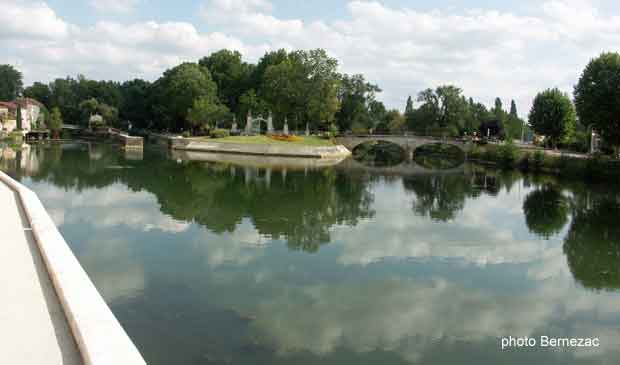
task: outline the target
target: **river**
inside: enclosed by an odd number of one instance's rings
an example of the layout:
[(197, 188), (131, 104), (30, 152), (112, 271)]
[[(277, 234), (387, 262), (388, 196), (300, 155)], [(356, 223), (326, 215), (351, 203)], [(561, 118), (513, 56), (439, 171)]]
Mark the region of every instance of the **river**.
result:
[[(620, 363), (620, 197), (617, 187), (488, 169), (468, 164), (441, 173), (421, 168), (395, 170), (367, 169), (348, 162), (327, 166), (261, 159), (227, 158), (225, 162), (211, 162), (209, 158), (173, 155), (155, 149), (125, 153), (107, 145), (69, 144), (58, 146), (33, 146), (18, 152), (2, 149), (0, 167), (36, 192), (110, 307), (150, 365), (165, 364), (609, 364)], [(502, 350), (502, 340), (510, 337), (597, 338), (599, 347), (509, 347)]]

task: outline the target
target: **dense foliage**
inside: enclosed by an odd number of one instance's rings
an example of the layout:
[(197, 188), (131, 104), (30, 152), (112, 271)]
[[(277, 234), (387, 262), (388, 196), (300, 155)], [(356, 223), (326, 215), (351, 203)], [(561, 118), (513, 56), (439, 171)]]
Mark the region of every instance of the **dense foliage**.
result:
[(512, 139), (520, 138), (527, 130), (525, 122), (518, 117), (515, 103), (512, 100), (510, 114), (503, 109), (501, 99), (497, 98), (493, 109), (489, 110), (484, 104), (465, 97), (461, 89), (452, 85), (444, 85), (433, 89), (428, 89), (419, 93), (417, 99), (420, 105), (416, 110), (410, 96), (406, 103), (405, 114), (408, 129), (420, 134), (428, 135), (445, 136), (471, 135), (475, 133), (479, 135)]
[(546, 90), (540, 93), (535, 97), (533, 105), (529, 115), (529, 123), (536, 133), (546, 136), (555, 148), (560, 141), (569, 139), (573, 136), (576, 125), (576, 117), (573, 105), (569, 97), (558, 89), (556, 88)]
[(21, 92), (23, 87), (22, 78), (22, 74), (17, 70), (13, 67), (9, 65), (0, 65), (0, 100), (13, 100), (19, 96)]
[(576, 110), (582, 125), (587, 127), (591, 125), (602, 134), (603, 138), (617, 150), (620, 145), (620, 53), (604, 53), (599, 57), (593, 60), (586, 66), (574, 91)]
[(306, 51), (301, 50), (289, 52), (282, 50), (267, 53), (255, 64), (244, 62), (239, 51), (221, 50), (201, 59), (196, 63), (184, 63), (168, 70), (154, 83), (138, 79), (125, 82), (101, 81), (90, 80), (80, 75), (76, 78), (56, 79), (48, 85), (37, 82), (24, 90), (24, 95), (40, 101), (49, 109), (57, 106), (68, 123), (87, 125), (91, 114), (102, 115), (106, 124), (123, 127), (123, 122), (130, 122), (133, 127), (158, 130), (205, 132), (218, 126), (229, 127), (234, 117), (243, 129), (248, 113), (265, 117), (272, 111), (276, 129), (281, 129), (286, 118), (291, 130), (304, 130), (307, 126), (313, 130), (350, 130), (353, 124), (366, 131), (378, 127), (387, 130), (391, 128), (403, 130), (405, 123), (399, 111), (387, 111), (383, 104), (374, 98), (380, 89), (366, 81), (362, 75), (346, 75), (337, 72), (338, 62), (321, 49)]

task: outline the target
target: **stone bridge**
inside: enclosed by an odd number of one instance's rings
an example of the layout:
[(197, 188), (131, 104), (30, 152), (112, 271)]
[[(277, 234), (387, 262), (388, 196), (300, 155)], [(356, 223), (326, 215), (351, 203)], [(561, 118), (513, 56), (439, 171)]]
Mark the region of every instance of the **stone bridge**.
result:
[(412, 155), (416, 148), (425, 145), (437, 143), (449, 144), (457, 147), (467, 153), (472, 147), (472, 143), (459, 140), (449, 139), (438, 139), (430, 137), (421, 136), (389, 135), (352, 135), (350, 136), (343, 136), (336, 139), (338, 143), (344, 146), (351, 151), (361, 144), (369, 142), (377, 142), (381, 141), (393, 143), (404, 149), (407, 153)]

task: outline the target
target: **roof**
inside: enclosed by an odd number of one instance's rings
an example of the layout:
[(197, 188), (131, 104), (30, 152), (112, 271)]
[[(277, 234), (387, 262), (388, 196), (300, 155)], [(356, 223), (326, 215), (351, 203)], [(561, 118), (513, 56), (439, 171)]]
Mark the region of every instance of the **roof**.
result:
[(19, 98), (17, 99), (13, 102), (22, 106), (22, 107), (26, 107), (29, 105), (35, 105), (41, 107), (43, 106), (43, 104), (36, 100), (31, 98)]
[(10, 110), (18, 109), (17, 108), (17, 104), (13, 103), (15, 102), (10, 102), (0, 101), (0, 107), (4, 107)]

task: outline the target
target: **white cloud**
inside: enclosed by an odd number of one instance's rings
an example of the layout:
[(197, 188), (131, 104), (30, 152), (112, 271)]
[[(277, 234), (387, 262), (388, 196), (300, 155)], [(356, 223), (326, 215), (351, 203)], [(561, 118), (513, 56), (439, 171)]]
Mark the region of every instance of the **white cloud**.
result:
[(91, 0), (90, 5), (98, 11), (106, 13), (128, 13), (134, 10), (137, 5), (139, 4), (140, 0)]
[(0, 11), (0, 40), (15, 39), (53, 39), (64, 38), (69, 34), (70, 26), (56, 15), (55, 13), (46, 3), (40, 2), (29, 3), (20, 1), (7, 0), (1, 0), (0, 5), (2, 11)]
[(173, 233), (185, 232), (190, 227), (189, 223), (176, 220), (159, 212), (156, 196), (146, 192), (133, 192), (123, 185), (119, 184), (113, 184), (104, 188), (98, 189), (89, 188), (78, 192), (73, 191), (67, 192), (62, 189), (52, 186), (43, 187), (37, 192), (42, 200), (46, 202), (46, 206), (50, 211), (54, 222), (59, 226), (67, 224), (78, 224), (83, 221), (84, 217), (88, 217), (93, 225), (99, 229), (123, 226), (145, 232), (155, 230)]

